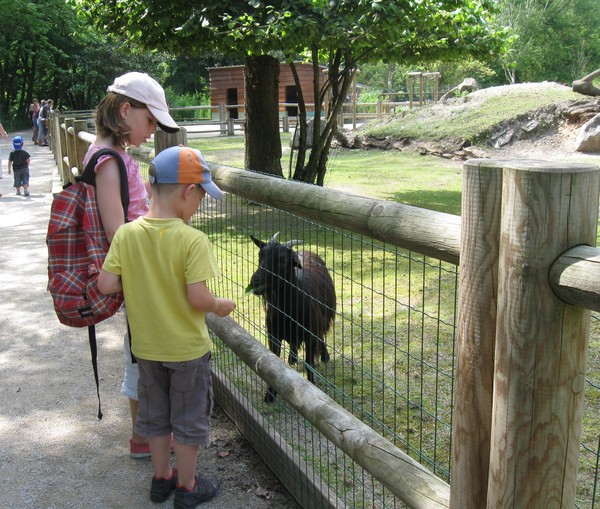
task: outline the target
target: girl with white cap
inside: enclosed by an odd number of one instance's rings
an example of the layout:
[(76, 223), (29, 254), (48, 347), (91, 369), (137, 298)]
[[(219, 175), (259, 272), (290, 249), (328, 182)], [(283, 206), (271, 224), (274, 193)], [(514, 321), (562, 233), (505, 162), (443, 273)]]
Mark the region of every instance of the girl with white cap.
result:
[[(84, 159), (84, 167), (95, 152), (106, 147), (116, 151), (124, 161), (127, 175), (129, 194), (129, 204), (127, 212), (123, 210), (120, 193), (120, 174), (117, 160), (109, 155), (100, 157), (95, 167), (97, 200), (103, 227), (109, 243), (120, 225), (126, 220), (131, 221), (145, 214), (149, 207), (149, 190), (142, 180), (137, 163), (124, 149), (130, 145), (138, 147), (150, 139), (158, 127), (170, 134), (180, 129), (170, 115), (164, 91), (160, 84), (148, 75), (140, 72), (130, 72), (116, 78), (107, 90), (107, 94), (101, 101), (96, 110), (96, 140), (89, 148)], [(137, 459), (150, 457), (150, 451), (146, 439), (133, 432), (138, 409), (137, 383), (138, 379), (138, 369), (131, 356), (129, 335), (127, 331), (124, 336), (125, 362), (125, 373), (121, 389), (121, 393), (128, 397), (132, 423), (132, 434), (130, 440), (130, 455)]]

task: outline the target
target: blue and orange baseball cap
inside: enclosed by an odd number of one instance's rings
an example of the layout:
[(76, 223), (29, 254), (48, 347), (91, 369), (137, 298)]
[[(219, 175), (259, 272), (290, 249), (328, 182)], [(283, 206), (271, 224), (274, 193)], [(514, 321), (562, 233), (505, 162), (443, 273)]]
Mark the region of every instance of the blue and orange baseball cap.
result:
[(212, 197), (216, 199), (221, 199), (223, 195), (222, 191), (216, 186), (212, 180), (210, 170), (200, 151), (186, 146), (179, 145), (167, 148), (159, 153), (150, 163), (149, 176), (149, 180), (151, 184), (199, 184)]

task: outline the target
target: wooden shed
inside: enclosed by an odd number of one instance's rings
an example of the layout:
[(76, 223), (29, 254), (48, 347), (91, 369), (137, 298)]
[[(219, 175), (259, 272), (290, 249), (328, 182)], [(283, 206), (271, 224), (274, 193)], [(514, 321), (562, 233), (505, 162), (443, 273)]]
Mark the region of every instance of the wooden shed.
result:
[[(229, 105), (238, 105), (238, 108), (229, 108), (231, 118), (243, 118), (245, 97), (244, 82), (244, 65), (237, 66), (217, 67), (209, 68), (209, 74), (211, 101), (211, 106), (217, 107), (222, 104)], [(280, 63), (279, 90), (279, 103), (297, 103), (298, 93), (289, 64)], [(311, 64), (297, 62), (295, 64), (299, 77), (304, 98), (307, 105), (307, 111), (313, 110), (309, 105), (314, 103), (313, 82), (313, 69)], [(290, 117), (298, 116), (297, 107), (280, 105), (280, 114), (286, 111)], [(324, 81), (325, 67), (320, 66), (320, 86)]]

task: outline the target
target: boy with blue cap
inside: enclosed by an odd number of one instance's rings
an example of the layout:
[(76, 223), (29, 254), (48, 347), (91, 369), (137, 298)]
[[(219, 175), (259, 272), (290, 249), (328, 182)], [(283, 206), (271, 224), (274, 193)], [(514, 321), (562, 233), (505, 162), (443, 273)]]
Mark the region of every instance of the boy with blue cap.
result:
[(13, 170), (14, 172), (14, 186), (16, 190), (16, 195), (21, 195), (21, 186), (24, 190), (24, 196), (28, 197), (30, 196), (29, 187), (29, 180), (30, 176), (29, 171), (30, 155), (27, 151), (23, 150), (24, 141), (22, 136), (15, 136), (13, 139), (13, 151), (9, 154), (8, 169), (9, 176)]
[[(187, 224), (207, 192), (214, 199), (222, 198), (222, 192), (212, 181), (210, 171), (200, 152), (188, 147), (178, 146), (169, 148), (159, 153), (149, 165), (149, 179), (152, 189), (152, 200), (147, 214), (118, 228), (112, 242), (99, 279), (98, 288), (105, 294), (124, 291), (132, 340), (132, 351), (139, 364), (139, 407), (135, 432), (148, 438), (154, 470), (150, 493), (152, 502), (163, 502), (175, 491), (175, 509), (193, 508), (217, 495), (220, 483), (215, 479), (203, 478), (195, 474), (199, 445), (208, 445), (212, 404), (211, 368), (210, 363), (212, 345), (205, 322), (205, 312), (211, 312), (223, 317), (235, 310), (235, 303), (228, 299), (216, 298), (207, 287), (206, 281), (220, 274), (209, 241), (205, 234)], [(170, 459), (171, 433), (174, 437), (176, 468), (172, 467)]]

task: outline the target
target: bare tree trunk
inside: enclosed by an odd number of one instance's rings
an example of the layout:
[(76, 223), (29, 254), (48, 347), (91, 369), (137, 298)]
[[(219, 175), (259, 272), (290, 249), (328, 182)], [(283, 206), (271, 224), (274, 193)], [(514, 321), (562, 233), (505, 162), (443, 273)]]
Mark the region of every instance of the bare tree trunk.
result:
[(585, 95), (596, 96), (600, 96), (600, 88), (598, 88), (593, 85), (593, 81), (600, 76), (600, 69), (597, 70), (589, 74), (582, 79), (573, 81), (572, 90), (575, 92), (580, 93)]
[(245, 168), (251, 170), (283, 177), (281, 162), (282, 153), (279, 126), (279, 75), (280, 63), (275, 57), (263, 55), (245, 58), (245, 111), (246, 115), (245, 138)]
[[(319, 68), (318, 64), (314, 64), (315, 110), (312, 147), (308, 161), (304, 167), (296, 166), (293, 179), (322, 186), (324, 181), (328, 156), (332, 140), (337, 128), (337, 117), (340, 112), (351, 85), (355, 66), (342, 51), (338, 49), (330, 59), (328, 67), (329, 71), (327, 81), (320, 91), (318, 85)], [(325, 123), (322, 127), (321, 113), (322, 109), (321, 105), (325, 97), (325, 91), (330, 91), (330, 98)], [(317, 61), (316, 51), (313, 55), (313, 62)]]
[(298, 116), (296, 129), (298, 134), (294, 133), (293, 145), (295, 144), (297, 135), (298, 146), (298, 150), (294, 174), (301, 171), (304, 166), (307, 148), (307, 117), (305, 100), (297, 70), (293, 62), (290, 65), (290, 66), (296, 87), (298, 96)]

